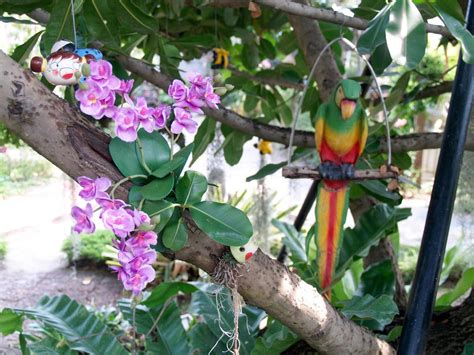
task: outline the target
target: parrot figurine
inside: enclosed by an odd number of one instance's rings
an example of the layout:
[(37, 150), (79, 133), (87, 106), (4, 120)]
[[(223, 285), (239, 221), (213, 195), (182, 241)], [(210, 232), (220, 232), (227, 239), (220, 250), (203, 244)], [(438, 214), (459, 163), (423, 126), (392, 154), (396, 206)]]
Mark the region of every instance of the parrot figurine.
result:
[(258, 248), (258, 245), (251, 239), (248, 243), (242, 246), (232, 246), (230, 247), (231, 253), (235, 260), (239, 262), (240, 263), (244, 263), (250, 259), (256, 252)]
[(315, 140), (321, 163), (319, 169), (322, 180), (318, 192), (316, 210), (316, 235), (318, 280), (321, 288), (330, 300), (331, 294), (329, 289), (331, 285), (343, 236), (343, 228), (347, 214), (349, 198), (349, 181), (354, 175), (354, 166), (364, 149), (368, 134), (368, 121), (360, 102), (361, 88), (360, 84), (352, 80), (342, 80), (335, 89), (327, 103), (321, 105), (318, 110), (315, 125)]

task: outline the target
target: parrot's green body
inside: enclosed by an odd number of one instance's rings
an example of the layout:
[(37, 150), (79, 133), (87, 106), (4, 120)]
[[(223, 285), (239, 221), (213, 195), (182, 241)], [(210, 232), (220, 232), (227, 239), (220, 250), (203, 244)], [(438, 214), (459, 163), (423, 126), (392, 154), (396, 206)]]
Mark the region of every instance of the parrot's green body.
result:
[(316, 211), (316, 234), (318, 274), (320, 287), (330, 297), (329, 289), (333, 280), (333, 276), (337, 261), (343, 233), (343, 227), (347, 214), (349, 195), (349, 179), (354, 175), (354, 165), (364, 149), (367, 140), (368, 130), (367, 118), (359, 100), (361, 89), (357, 82), (350, 80), (342, 80), (332, 94), (328, 102), (320, 106), (317, 115), (315, 127), (316, 146), (321, 160), (320, 170), (323, 180), (318, 192)]

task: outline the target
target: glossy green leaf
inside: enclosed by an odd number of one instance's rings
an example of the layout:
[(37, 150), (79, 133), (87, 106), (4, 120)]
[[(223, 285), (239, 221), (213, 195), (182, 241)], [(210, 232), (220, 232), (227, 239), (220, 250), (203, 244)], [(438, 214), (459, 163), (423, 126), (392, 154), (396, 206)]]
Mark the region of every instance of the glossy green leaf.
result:
[(108, 6), (113, 9), (115, 16), (119, 19), (120, 25), (125, 27), (138, 33), (147, 34), (155, 34), (158, 30), (159, 27), (157, 19), (143, 12), (141, 8), (136, 5), (130, 0), (108, 0)]
[(372, 65), (375, 73), (377, 75), (382, 75), (385, 70), (392, 62), (392, 60), (388, 47), (386, 43), (383, 43), (376, 48), (371, 58)]
[(224, 157), (227, 163), (232, 166), (237, 164), (240, 160), (242, 156), (243, 152), (243, 147), (245, 143), (252, 138), (252, 136), (241, 133), (227, 126), (221, 125), (221, 130), (225, 138), (223, 145), (224, 153)]
[[(217, 287), (215, 285), (195, 282), (194, 285), (200, 289), (193, 293), (190, 309), (191, 313), (197, 315), (204, 320), (212, 334), (219, 339), (223, 334), (221, 328), (227, 332), (231, 332), (234, 328), (234, 319), (232, 303), (229, 290), (225, 288)], [(250, 321), (246, 321), (249, 317), (239, 316), (239, 325), (240, 354), (249, 354), (253, 348), (255, 343), (255, 336), (258, 331), (258, 326), (256, 330), (250, 325)], [(224, 345), (230, 339), (225, 336), (221, 340)], [(216, 310), (218, 306), (216, 296), (218, 291), (219, 309), (219, 316)], [(246, 313), (245, 307), (243, 311), (246, 315)], [(220, 319), (220, 325), (218, 322)]]
[(368, 54), (372, 52), (377, 47), (382, 44), (386, 42), (385, 35), (385, 30), (389, 20), (391, 4), (387, 4), (368, 24), (368, 27), (361, 35), (356, 46), (361, 54)]
[(11, 58), (21, 64), (27, 59), (31, 53), (31, 52), (37, 43), (44, 31), (39, 31), (39, 32), (35, 34), (31, 37), (25, 42), (17, 47), (15, 49), (11, 56)]
[(212, 239), (222, 244), (230, 246), (238, 246), (246, 244), (253, 234), (253, 228), (247, 216), (240, 210), (227, 204), (205, 201), (190, 205), (190, 211), (192, 216), (198, 227), (208, 235)]
[(459, 253), (460, 249), (460, 245), (455, 245), (448, 250), (445, 255), (443, 262), (441, 273), (439, 278), (438, 285), (442, 285), (449, 277), (453, 268), (454, 267), (455, 267), (458, 260)]
[(260, 61), (258, 48), (255, 43), (251, 42), (253, 43), (245, 43), (242, 48), (241, 57), (242, 63), (246, 68), (250, 70), (255, 69), (258, 65)]
[[(175, 301), (167, 305), (166, 309), (162, 313), (162, 306), (158, 307), (150, 308), (137, 304), (135, 314), (135, 322), (138, 333), (147, 335), (151, 330), (151, 335), (147, 337), (146, 348), (146, 353), (157, 354), (166, 354), (170, 355), (179, 354), (188, 354), (191, 352), (187, 340), (186, 333), (181, 320), (181, 313)], [(118, 305), (125, 319), (131, 323), (133, 320), (133, 314), (130, 299), (122, 299), (118, 301)], [(160, 316), (159, 321), (155, 324), (156, 319)]]
[[(138, 138), (143, 148), (144, 160), (148, 167), (153, 171), (159, 168), (170, 160), (170, 154), (171, 154), (169, 146), (165, 138), (157, 131), (148, 134), (145, 130), (141, 129), (138, 132)], [(142, 157), (141, 156), (139, 148), (139, 144), (137, 142), (136, 147), (136, 153), (138, 157)]]
[(255, 347), (252, 351), (251, 355), (274, 354), (279, 354), (283, 352), (298, 341), (299, 337), (287, 327), (278, 321), (277, 320), (273, 320), (268, 324), (264, 334), (256, 339)]
[(361, 295), (369, 294), (376, 298), (382, 295), (386, 295), (393, 296), (395, 289), (395, 276), (392, 268), (392, 264), (391, 260), (385, 260), (378, 263), (369, 266), (369, 268), (362, 273), (359, 287), (358, 294)]
[(386, 4), (386, 0), (362, 0), (357, 8), (353, 9), (354, 15), (361, 18), (368, 20), (370, 20), (374, 18)]
[(21, 314), (14, 311), (8, 308), (4, 308), (0, 313), (0, 333), (4, 336), (14, 333), (15, 331), (22, 332), (23, 318)]
[(188, 235), (187, 230), (181, 218), (176, 221), (168, 223), (163, 231), (162, 236), (162, 241), (165, 246), (166, 247), (174, 251), (180, 250), (185, 246), (188, 239)]
[(402, 201), (402, 197), (398, 192), (394, 192), (388, 191), (386, 185), (380, 181), (376, 180), (366, 180), (359, 183), (362, 188), (371, 195), (375, 197), (380, 201), (392, 205), (399, 205)]
[(440, 1), (436, 1), (436, 4), (432, 4), (445, 24), (453, 36), (461, 43), (462, 49), (462, 57), (465, 62), (470, 64), (474, 64), (474, 37), (454, 15), (449, 8), (451, 5)]
[(398, 309), (395, 303), (391, 297), (387, 295), (383, 295), (377, 298), (370, 295), (364, 295), (363, 297), (355, 296), (351, 300), (342, 302), (343, 306), (340, 312), (349, 318), (354, 318), (364, 320), (374, 320), (382, 326), (384, 326), (391, 323), (395, 315), (398, 314)]
[(131, 187), (128, 194), (128, 203), (129, 203), (136, 208), (137, 208), (143, 198), (143, 197), (140, 192), (141, 186), (140, 186), (135, 185)]
[(190, 294), (198, 290), (198, 288), (191, 284), (183, 282), (162, 282), (152, 290), (151, 294), (143, 301), (140, 303), (150, 308), (158, 307), (166, 303), (167, 300), (181, 292), (181, 293)]
[(268, 175), (270, 175), (281, 169), (283, 167), (287, 165), (287, 161), (283, 161), (283, 162), (272, 164), (268, 164), (264, 166), (256, 173), (246, 178), (246, 181), (249, 182), (251, 181), (260, 179)]
[(129, 354), (118, 341), (103, 322), (97, 318), (93, 312), (89, 312), (84, 306), (79, 304), (65, 295), (52, 297), (44, 296), (40, 301), (36, 307), (29, 309), (19, 309), (22, 313), (41, 322), (60, 333), (68, 342), (71, 349), (92, 354)]
[(145, 199), (153, 201), (157, 201), (162, 199), (166, 197), (172, 191), (174, 184), (174, 177), (170, 174), (163, 178), (157, 178), (148, 183), (140, 188), (139, 192)]
[(72, 19), (71, 10), (71, 1), (56, 1), (52, 9), (50, 19), (46, 27), (46, 29), (41, 41), (46, 52), (49, 54), (54, 43), (62, 39), (72, 40), (74, 39)]
[(386, 35), (387, 43), (392, 59), (396, 62), (409, 68), (415, 68), (424, 56), (427, 43), (427, 38), (425, 24), (421, 15), (416, 6), (409, 0), (396, 0), (393, 5), (390, 11), (390, 18), (386, 30)]
[(342, 243), (334, 279), (336, 280), (342, 277), (344, 273), (353, 261), (359, 258), (364, 257), (368, 254), (370, 247), (377, 244), (381, 238), (385, 236), (385, 231), (393, 226), (398, 222), (410, 216), (409, 209), (404, 209), (394, 208), (383, 204), (375, 206), (364, 212), (357, 222), (355, 227), (345, 229)]
[(158, 201), (145, 201), (144, 206), (143, 204), (142, 210), (152, 217), (156, 216), (160, 217), (154, 230), (156, 233), (160, 233), (164, 229), (171, 218), (173, 214), (175, 206), (171, 202), (164, 200), (160, 200)]
[(207, 190), (208, 184), (207, 179), (203, 175), (196, 171), (188, 170), (184, 175), (178, 182), (176, 186), (176, 196), (177, 202), (183, 205), (186, 205), (195, 203), (200, 202), (203, 196)]
[(151, 174), (152, 175), (159, 178), (162, 178), (169, 174), (179, 167), (183, 165), (186, 161), (186, 157), (177, 157), (161, 165), (158, 169), (154, 170)]
[(114, 12), (109, 7), (108, 1), (98, 0), (84, 0), (83, 12), (84, 18), (87, 23), (87, 30), (90, 31), (93, 36), (111, 48), (118, 48), (120, 44), (116, 25), (118, 25)]
[(210, 354), (212, 350), (212, 354), (223, 354), (227, 352), (227, 348), (226, 341), (222, 339), (218, 336), (213, 333), (207, 323), (201, 322), (194, 325), (188, 333), (193, 350), (201, 354)]
[(461, 297), (469, 291), (474, 285), (474, 267), (465, 270), (462, 276), (457, 283), (454, 289), (442, 295), (436, 302), (436, 307), (450, 306), (455, 301)]
[(206, 117), (199, 127), (195, 136), (194, 142), (194, 146), (192, 152), (192, 158), (191, 165), (195, 163), (198, 158), (205, 152), (208, 146), (213, 140), (215, 136), (216, 122), (215, 120), (208, 117)]
[(191, 143), (186, 146), (174, 154), (173, 159), (177, 159), (182, 160), (183, 157), (185, 159), (184, 160), (182, 164), (178, 166), (174, 169), (174, 173), (176, 178), (180, 176), (192, 151), (194, 147), (194, 143)]
[(273, 45), (269, 40), (263, 38), (260, 42), (260, 47), (262, 52), (265, 57), (269, 59), (273, 59), (275, 58), (277, 54), (276, 49)]
[[(122, 141), (120, 138), (116, 137), (111, 140), (109, 147), (109, 151), (113, 160), (115, 164), (119, 170), (124, 176), (141, 175), (148, 175), (144, 169), (140, 163), (139, 158), (136, 152), (135, 143), (130, 143)], [(144, 182), (144, 179), (134, 179), (133, 182)]]

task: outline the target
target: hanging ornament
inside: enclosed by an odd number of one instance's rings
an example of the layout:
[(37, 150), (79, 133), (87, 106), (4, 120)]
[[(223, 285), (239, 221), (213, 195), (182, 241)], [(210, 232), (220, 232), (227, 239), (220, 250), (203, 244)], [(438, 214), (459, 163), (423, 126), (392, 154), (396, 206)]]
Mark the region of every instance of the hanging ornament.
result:
[(272, 143), (269, 141), (262, 139), (260, 139), (259, 142), (254, 144), (254, 147), (258, 149), (261, 155), (273, 154), (272, 153)]
[(213, 48), (212, 53), (213, 51), (213, 62), (211, 66), (212, 69), (225, 69), (228, 67), (229, 61), (229, 52), (226, 50), (222, 48)]
[(48, 82), (54, 85), (74, 85), (84, 81), (89, 74), (90, 70), (88, 63), (92, 60), (99, 60), (103, 58), (102, 54), (99, 50), (90, 48), (78, 48), (70, 41), (61, 40), (52, 45), (52, 53), (46, 58), (36, 56), (31, 59), (30, 67), (33, 72), (42, 73)]

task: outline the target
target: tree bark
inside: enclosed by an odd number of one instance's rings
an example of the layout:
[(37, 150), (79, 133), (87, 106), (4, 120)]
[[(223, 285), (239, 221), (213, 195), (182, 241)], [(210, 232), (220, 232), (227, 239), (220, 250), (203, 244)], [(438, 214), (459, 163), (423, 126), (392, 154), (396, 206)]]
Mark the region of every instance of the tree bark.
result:
[[(77, 109), (55, 95), (39, 82), (32, 73), (22, 67), (0, 51), (0, 67), (4, 68), (0, 73), (0, 96), (5, 99), (0, 102), (0, 121), (38, 152), (74, 179), (81, 175), (94, 176), (108, 176), (115, 181), (122, 177), (111, 161), (108, 151), (109, 138), (89, 120), (80, 114)], [(317, 350), (323, 353), (343, 352), (350, 348), (353, 354), (394, 354), (393, 350), (387, 343), (380, 340), (368, 331), (343, 317), (311, 286), (292, 273), (285, 267), (259, 251), (253, 259), (242, 268), (239, 280), (239, 291), (248, 303), (258, 306), (265, 310), (272, 316), (280, 320)], [(187, 246), (175, 254), (176, 258), (192, 263), (209, 273), (213, 271), (218, 260), (225, 251), (225, 247), (213, 241), (197, 228), (188, 217), (189, 239)], [(117, 194), (122, 198), (126, 198), (126, 189), (120, 189)]]

